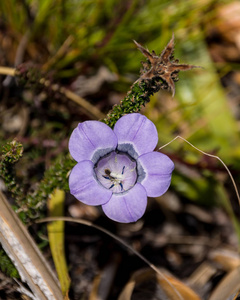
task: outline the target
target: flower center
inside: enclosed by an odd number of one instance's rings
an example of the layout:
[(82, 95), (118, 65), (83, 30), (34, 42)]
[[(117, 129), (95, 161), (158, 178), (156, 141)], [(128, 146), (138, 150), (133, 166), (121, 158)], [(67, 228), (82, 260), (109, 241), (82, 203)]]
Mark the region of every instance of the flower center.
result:
[(120, 152), (118, 153), (114, 151), (109, 154), (101, 158), (96, 165), (94, 169), (96, 176), (99, 181), (104, 187), (113, 191), (113, 193), (121, 193), (127, 191), (135, 185), (137, 178), (136, 161), (131, 158), (130, 156), (125, 153)]

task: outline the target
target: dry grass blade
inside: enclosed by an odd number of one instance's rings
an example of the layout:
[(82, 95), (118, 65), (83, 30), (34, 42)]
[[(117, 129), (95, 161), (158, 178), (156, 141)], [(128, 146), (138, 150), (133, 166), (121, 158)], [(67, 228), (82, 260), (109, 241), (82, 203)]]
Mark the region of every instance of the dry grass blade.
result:
[(240, 290), (238, 290), (238, 291), (234, 297), (233, 300), (238, 300), (240, 296)]
[(0, 241), (4, 249), (13, 262), (16, 267), (17, 268), (22, 280), (27, 283), (36, 299), (45, 300), (59, 300), (63, 299), (57, 280), (35, 243), (24, 226), (11, 208), (8, 202), (2, 193), (0, 191)]
[(198, 288), (198, 290), (202, 290), (206, 284), (210, 281), (212, 276), (216, 273), (216, 269), (213, 265), (208, 262), (204, 262), (190, 275), (192, 276), (188, 277), (188, 281), (189, 286), (196, 288)]
[(240, 267), (240, 258), (238, 254), (234, 252), (230, 251), (226, 249), (217, 249), (213, 251), (211, 251), (209, 256), (211, 260), (212, 261), (216, 264), (221, 266), (225, 271), (229, 272), (238, 267)]
[(225, 300), (236, 293), (240, 288), (240, 267), (238, 267), (236, 268), (226, 275), (217, 287), (213, 292), (209, 299), (210, 300)]
[(156, 292), (156, 296), (160, 295), (162, 300), (175, 300), (176, 296), (175, 289), (180, 292), (184, 300), (200, 300), (200, 297), (192, 290), (180, 281), (169, 275), (164, 274), (164, 275), (172, 285), (174, 289), (166, 283), (166, 280), (163, 280), (163, 277), (158, 275), (150, 269), (144, 269), (134, 273), (130, 280), (126, 285), (119, 297), (118, 300), (131, 300), (134, 289), (136, 285), (140, 285), (145, 282), (154, 281), (158, 284), (158, 288)]
[(74, 40), (74, 37), (70, 35), (67, 38), (59, 49), (56, 54), (45, 63), (42, 68), (45, 71), (50, 70), (51, 67), (66, 54), (69, 48)]

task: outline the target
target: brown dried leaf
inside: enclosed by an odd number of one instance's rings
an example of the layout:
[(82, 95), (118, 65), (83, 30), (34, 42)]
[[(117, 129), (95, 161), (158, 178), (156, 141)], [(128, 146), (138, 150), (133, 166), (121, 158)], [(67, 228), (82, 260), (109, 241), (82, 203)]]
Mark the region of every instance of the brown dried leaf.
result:
[(39, 249), (35, 242), (30, 235), (11, 207), (4, 195), (0, 191), (0, 204), (1, 208), (0, 213), (0, 241), (5, 251), (12, 260), (20, 275), (22, 280), (27, 283), (30, 288), (35, 299), (44, 299), (61, 300), (63, 297), (57, 279)]
[(210, 297), (209, 300), (225, 300), (234, 295), (235, 297), (235, 293), (239, 291), (240, 287), (240, 267), (237, 267), (227, 274), (218, 285)]
[(222, 267), (225, 271), (230, 271), (240, 266), (240, 258), (238, 253), (227, 249), (217, 249), (212, 251), (211, 251), (209, 256), (211, 260), (217, 264), (217, 265)]
[(174, 47), (174, 33), (171, 39), (169, 43), (168, 43), (166, 47), (158, 57), (155, 52), (156, 51), (152, 51), (152, 54), (146, 49), (138, 43), (134, 41), (138, 48), (148, 60), (149, 63), (147, 65), (144, 61), (143, 66), (142, 74), (139, 80), (149, 80), (160, 77), (167, 85), (167, 88), (172, 91), (172, 97), (175, 93), (175, 87), (174, 82), (178, 81), (177, 74), (181, 71), (186, 71), (195, 68), (200, 68), (197, 66), (185, 64), (178, 64), (178, 60), (174, 59), (173, 55)]
[[(174, 300), (178, 299), (191, 300), (201, 300), (199, 296), (190, 288), (183, 283), (172, 276), (164, 272), (162, 277), (150, 269), (144, 269), (138, 271), (134, 273), (130, 280), (126, 285), (119, 297), (118, 300), (128, 300), (132, 299), (132, 295), (135, 287), (139, 285), (153, 281), (157, 283), (158, 287), (156, 292), (160, 299), (165, 300)], [(142, 294), (141, 292), (141, 296), (143, 296)], [(144, 299), (146, 298), (141, 298)]]

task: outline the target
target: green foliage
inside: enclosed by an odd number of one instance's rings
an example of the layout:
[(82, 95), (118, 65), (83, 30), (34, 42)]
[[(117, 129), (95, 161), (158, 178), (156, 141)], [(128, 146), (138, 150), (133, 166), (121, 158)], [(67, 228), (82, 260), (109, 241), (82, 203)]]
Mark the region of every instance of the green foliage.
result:
[[(3, 146), (2, 151), (0, 163), (0, 175), (3, 179), (8, 189), (13, 195), (17, 199), (22, 196), (22, 190), (17, 181), (15, 177), (14, 167), (13, 167), (16, 162), (22, 157), (23, 149), (22, 144), (14, 140), (8, 143)], [(20, 278), (17, 270), (10, 259), (7, 255), (3, 249), (0, 249), (0, 268), (3, 273), (10, 277), (16, 278)]]
[(23, 152), (23, 148), (21, 143), (20, 143), (15, 140), (11, 141), (13, 142), (8, 143), (4, 146), (2, 150), (1, 163), (2, 165), (5, 164), (7, 165), (16, 163), (22, 156)]
[(112, 128), (113, 128), (118, 119), (122, 117), (122, 116), (126, 114), (135, 112), (139, 112), (142, 107), (143, 106), (150, 101), (150, 97), (153, 93), (153, 90), (154, 82), (152, 79), (152, 84), (147, 84), (146, 81), (139, 81), (134, 84), (129, 92), (125, 98), (121, 101), (119, 105), (115, 105), (111, 111), (107, 114), (107, 117), (102, 121), (105, 123)]
[(69, 155), (67, 156), (62, 156), (58, 158), (54, 164), (45, 172), (44, 177), (39, 184), (37, 188), (33, 193), (29, 193), (26, 197), (26, 202), (29, 209), (27, 213), (29, 218), (32, 219), (38, 218), (41, 214), (42, 215), (46, 205), (47, 199), (52, 192), (57, 188), (65, 191), (69, 191), (68, 180), (68, 176), (70, 171), (76, 163), (76, 162), (71, 159)]
[(29, 63), (24, 63), (18, 66), (17, 67), (16, 74), (18, 82), (18, 84), (25, 87), (26, 88), (30, 88), (35, 90), (38, 89), (42, 89), (43, 84), (41, 84), (42, 72), (36, 67)]
[(219, 190), (219, 184), (211, 173), (207, 172), (200, 175), (198, 171), (194, 176), (190, 177), (186, 175), (182, 174), (176, 170), (172, 179), (171, 186), (175, 190), (182, 196), (187, 199), (190, 199), (206, 206), (213, 206), (217, 204), (219, 200), (223, 197)]
[(19, 183), (15, 173), (15, 165), (22, 156), (23, 150), (22, 144), (14, 140), (15, 141), (10, 142), (3, 146), (0, 164), (0, 174), (9, 192), (11, 192), (16, 204), (13, 208), (17, 211), (20, 218), (25, 224), (30, 219), (34, 219), (42, 215), (45, 210), (46, 202), (48, 197), (52, 192), (56, 188), (62, 189), (68, 192), (68, 173), (76, 163), (68, 156), (63, 155), (57, 158), (56, 162), (46, 171), (43, 180), (39, 184), (37, 189), (25, 195), (25, 187), (20, 183)]
[(16, 200), (16, 201), (20, 201), (22, 194), (23, 190), (21, 186), (16, 180), (14, 166), (18, 160), (22, 157), (23, 151), (23, 145), (15, 140), (13, 140), (13, 141), (6, 144), (2, 147), (2, 150), (0, 162), (0, 177), (2, 177), (4, 181), (6, 186)]
[(186, 41), (191, 51), (191, 62), (204, 67), (196, 76), (186, 73), (186, 78), (182, 79), (177, 91), (177, 95), (179, 103), (179, 108), (182, 113), (182, 122), (186, 122), (188, 127), (192, 129), (188, 137), (189, 141), (201, 149), (208, 152), (219, 148), (217, 155), (221, 157), (227, 164), (235, 164), (240, 160), (239, 137), (239, 126), (231, 110), (223, 89), (219, 82), (215, 67), (212, 62), (200, 31), (199, 30), (193, 41)]
[(7, 255), (3, 249), (0, 249), (0, 268), (3, 273), (12, 278), (20, 279), (18, 278), (20, 278), (19, 274), (17, 270), (10, 259)]

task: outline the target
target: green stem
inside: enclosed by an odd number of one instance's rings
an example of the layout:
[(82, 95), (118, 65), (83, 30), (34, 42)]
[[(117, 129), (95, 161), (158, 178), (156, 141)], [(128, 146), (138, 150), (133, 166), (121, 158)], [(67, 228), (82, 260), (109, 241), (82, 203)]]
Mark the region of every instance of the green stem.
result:
[(102, 121), (106, 124), (112, 128), (113, 128), (118, 119), (122, 117), (122, 116), (126, 114), (139, 112), (143, 106), (145, 106), (150, 100), (150, 96), (152, 95), (160, 89), (154, 86), (154, 80), (137, 80), (132, 86), (130, 90), (127, 94), (125, 98), (117, 105), (114, 105), (112, 109)]

